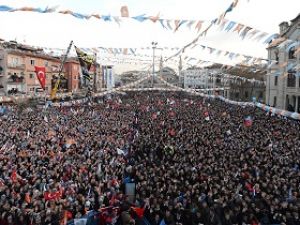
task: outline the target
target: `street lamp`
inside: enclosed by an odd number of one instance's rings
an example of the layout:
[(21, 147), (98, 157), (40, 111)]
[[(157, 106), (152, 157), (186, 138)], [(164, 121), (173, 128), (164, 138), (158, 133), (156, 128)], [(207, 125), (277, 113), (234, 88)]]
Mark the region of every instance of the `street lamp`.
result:
[(153, 66), (152, 77), (151, 86), (153, 89), (154, 84), (154, 80), (155, 66), (155, 50), (157, 46), (157, 44), (159, 43), (155, 42), (150, 43), (152, 44), (153, 54)]

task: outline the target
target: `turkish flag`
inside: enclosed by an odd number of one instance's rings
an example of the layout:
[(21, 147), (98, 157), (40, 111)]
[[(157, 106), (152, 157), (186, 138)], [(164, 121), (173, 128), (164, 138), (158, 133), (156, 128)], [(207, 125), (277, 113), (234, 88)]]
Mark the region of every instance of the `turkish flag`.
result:
[(53, 193), (49, 192), (44, 192), (44, 198), (46, 201), (49, 200), (60, 199), (62, 196), (62, 192), (60, 191), (56, 191), (58, 192), (51, 192)]
[(41, 67), (35, 66), (35, 71), (38, 79), (42, 88), (45, 90), (46, 80), (46, 76), (45, 67)]

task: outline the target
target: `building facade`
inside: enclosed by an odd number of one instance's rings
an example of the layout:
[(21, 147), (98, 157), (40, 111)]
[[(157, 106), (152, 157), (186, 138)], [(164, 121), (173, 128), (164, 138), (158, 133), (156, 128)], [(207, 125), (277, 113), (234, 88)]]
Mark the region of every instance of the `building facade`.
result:
[(269, 45), (268, 49), (268, 59), (272, 63), (269, 68), (267, 79), (266, 92), (266, 103), (271, 106), (292, 111), (300, 112), (300, 81), (299, 74), (300, 54), (295, 54), (298, 47), (299, 49), (300, 35), (300, 14), (289, 23), (287, 22), (283, 22), (279, 25), (280, 33), (280, 37), (275, 41)]
[(65, 78), (66, 78), (68, 82), (67, 81), (68, 88), (68, 92), (75, 92), (79, 89), (80, 73), (80, 65), (78, 60), (74, 59), (69, 59), (65, 62), (64, 66), (65, 74)]
[(46, 83), (45, 90), (48, 94), (51, 91), (53, 75), (54, 76), (58, 75), (60, 64), (60, 59), (50, 56), (45, 54), (42, 49), (33, 48), (29, 46), (21, 45), (15, 42), (7, 42), (2, 44), (0, 50), (0, 91), (5, 94), (22, 93), (31, 94), (44, 91), (41, 88), (38, 80), (35, 73), (35, 66), (45, 67), (46, 71)]
[(264, 103), (266, 86), (265, 81), (266, 73), (265, 69), (260, 69), (253, 67), (236, 66), (230, 69), (227, 69), (224, 71), (222, 76), (226, 78), (224, 82), (229, 86), (228, 94), (227, 97), (232, 100), (237, 101), (250, 102), (254, 100)]
[[(184, 88), (201, 89), (203, 89), (224, 88), (223, 83), (222, 85), (221, 79), (214, 75), (221, 73), (220, 72), (222, 71), (219, 69), (199, 68), (190, 68), (188, 69), (181, 72), (181, 73), (183, 77), (183, 84)], [(207, 92), (209, 94), (214, 94), (214, 90), (213, 92), (212, 90)]]

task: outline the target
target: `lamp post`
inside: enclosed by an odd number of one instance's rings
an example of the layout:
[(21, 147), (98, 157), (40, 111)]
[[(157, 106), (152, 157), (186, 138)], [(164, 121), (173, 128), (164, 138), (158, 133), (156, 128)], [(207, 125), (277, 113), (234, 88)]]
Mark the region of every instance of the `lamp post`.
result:
[(155, 42), (150, 43), (152, 44), (153, 54), (153, 68), (152, 75), (151, 86), (153, 89), (154, 84), (154, 80), (155, 66), (155, 50), (157, 46), (157, 44), (159, 43)]

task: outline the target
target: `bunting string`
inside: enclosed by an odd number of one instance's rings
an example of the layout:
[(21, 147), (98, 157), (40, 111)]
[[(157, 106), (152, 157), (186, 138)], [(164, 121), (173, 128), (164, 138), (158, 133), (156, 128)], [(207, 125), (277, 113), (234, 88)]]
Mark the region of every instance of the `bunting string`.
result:
[[(44, 9), (40, 8), (28, 7), (28, 6), (16, 8), (10, 6), (4, 5), (0, 5), (0, 12), (33, 12), (42, 14), (51, 13), (55, 13), (73, 16), (74, 18), (87, 20), (92, 19), (96, 19), (101, 20), (105, 22), (115, 22), (119, 27), (124, 20), (131, 19), (140, 22), (150, 21), (154, 23), (159, 22), (163, 29), (173, 31), (175, 34), (180, 28), (184, 27), (190, 30), (195, 30), (198, 34), (202, 28), (204, 23), (208, 22), (209, 26), (204, 30), (202, 32), (200, 36), (205, 36), (212, 25), (218, 25), (222, 31), (225, 27), (226, 32), (233, 30), (233, 32), (237, 32), (243, 40), (246, 36), (251, 37), (255, 40), (259, 40), (269, 35), (268, 33), (264, 32), (234, 21), (228, 21), (225, 17), (228, 13), (233, 11), (233, 9), (238, 5), (238, 0), (234, 0), (226, 9), (220, 16), (211, 21), (200, 19), (186, 19), (178, 18), (174, 19), (166, 18), (162, 18), (159, 13), (154, 16), (147, 16), (146, 14), (142, 14), (135, 16), (130, 17), (127, 6), (123, 6), (120, 11), (121, 11), (121, 16), (113, 16), (109, 14), (103, 14), (101, 15), (97, 13), (85, 14), (79, 12), (75, 12), (69, 9), (61, 10), (58, 9), (58, 6), (54, 7), (47, 7)], [(274, 36), (270, 36), (271, 40)], [(266, 42), (270, 39), (266, 39), (265, 42)]]

